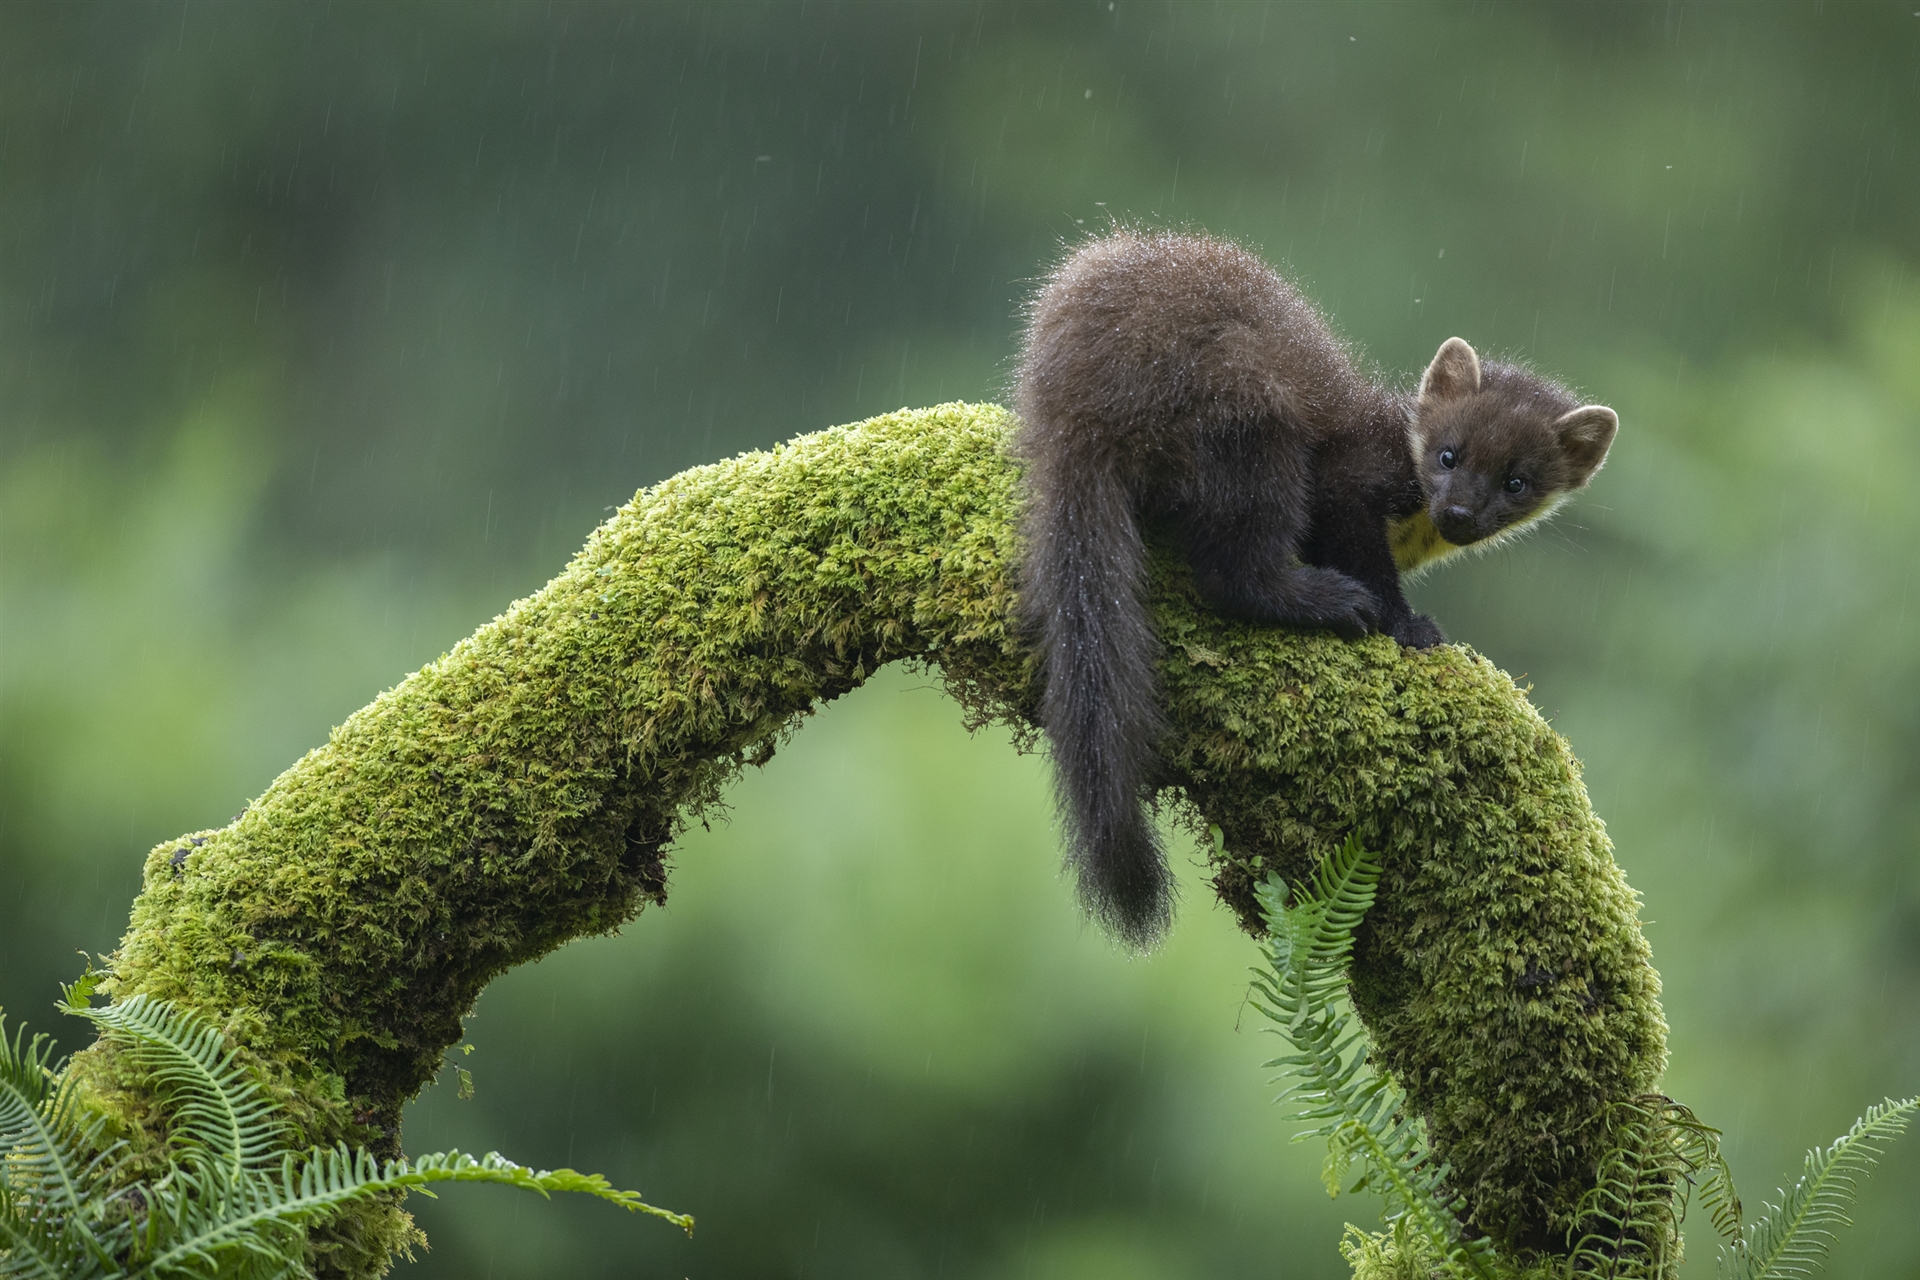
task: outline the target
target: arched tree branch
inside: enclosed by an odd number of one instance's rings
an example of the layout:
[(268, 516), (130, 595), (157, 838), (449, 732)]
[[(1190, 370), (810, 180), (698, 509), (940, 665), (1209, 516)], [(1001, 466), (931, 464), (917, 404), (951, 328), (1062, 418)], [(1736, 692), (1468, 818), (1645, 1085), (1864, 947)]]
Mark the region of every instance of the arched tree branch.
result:
[[(974, 724), (1000, 721), (1030, 735), (1034, 670), (1010, 628), (1018, 480), (1003, 409), (958, 404), (886, 416), (683, 473), (641, 494), (598, 530), (560, 576), (359, 712), (281, 776), (230, 826), (162, 844), (150, 855), (129, 930), (111, 963), (111, 992), (173, 998), (221, 1020), (317, 1142), (356, 1141), (395, 1154), (402, 1106), (432, 1079), (487, 981), (576, 937), (613, 930), (667, 893), (670, 842), (743, 764), (761, 762), (810, 709), (903, 658), (936, 667)], [(1539, 1247), (1592, 1179), (1605, 1105), (1648, 1092), (1664, 1066), (1664, 1025), (1636, 909), (1567, 747), (1501, 671), (1460, 646), (1407, 653), (1385, 638), (1358, 643), (1233, 623), (1200, 609), (1178, 562), (1162, 559), (1154, 582), (1170, 717), (1167, 782), (1190, 816), (1225, 833), (1213, 885), (1245, 923), (1257, 920), (1250, 885), (1272, 870), (1296, 879), (1352, 831), (1387, 856), (1380, 896), (1357, 946), (1353, 992), (1378, 1056), (1421, 1108), (1479, 1227), (1510, 1246)], [(334, 1276), (377, 1273), (408, 1223), (391, 1205), (315, 1239), (317, 1265)], [(144, 1106), (104, 1047), (80, 1062), (94, 1093), (137, 1135)]]

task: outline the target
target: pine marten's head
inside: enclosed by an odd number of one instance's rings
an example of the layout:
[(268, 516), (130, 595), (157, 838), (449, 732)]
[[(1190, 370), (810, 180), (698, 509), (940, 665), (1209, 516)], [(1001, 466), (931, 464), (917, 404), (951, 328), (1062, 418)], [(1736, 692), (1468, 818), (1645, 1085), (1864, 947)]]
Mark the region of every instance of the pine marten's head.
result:
[(1443, 344), (1422, 378), (1409, 436), (1427, 499), (1427, 516), (1444, 540), (1459, 547), (1472, 544), (1546, 516), (1570, 493), (1585, 486), (1603, 463), (1619, 426), (1614, 410), (1600, 405), (1582, 405), (1563, 387), (1520, 368), (1498, 363), (1482, 364), (1469, 343), (1455, 336)]

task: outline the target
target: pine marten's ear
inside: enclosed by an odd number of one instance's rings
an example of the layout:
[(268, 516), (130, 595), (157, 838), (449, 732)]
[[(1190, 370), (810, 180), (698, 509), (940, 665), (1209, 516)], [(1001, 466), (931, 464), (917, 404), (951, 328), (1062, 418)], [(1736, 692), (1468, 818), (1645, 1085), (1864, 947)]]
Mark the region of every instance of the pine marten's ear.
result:
[(1481, 379), (1480, 366), (1475, 350), (1462, 338), (1452, 337), (1442, 344), (1433, 360), (1423, 375), (1419, 390), (1419, 399), (1424, 402), (1458, 398), (1478, 391)]
[(1598, 405), (1586, 405), (1568, 412), (1553, 423), (1551, 429), (1557, 437), (1563, 455), (1574, 473), (1568, 487), (1578, 487), (1586, 484), (1603, 463), (1618, 429), (1618, 417), (1612, 409)]

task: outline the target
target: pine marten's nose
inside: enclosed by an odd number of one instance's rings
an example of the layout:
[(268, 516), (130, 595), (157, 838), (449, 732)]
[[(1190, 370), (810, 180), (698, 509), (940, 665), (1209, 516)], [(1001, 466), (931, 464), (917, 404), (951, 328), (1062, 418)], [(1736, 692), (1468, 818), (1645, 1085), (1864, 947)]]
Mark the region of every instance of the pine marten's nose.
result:
[(1442, 536), (1452, 543), (1462, 545), (1474, 541), (1478, 535), (1474, 513), (1471, 509), (1463, 505), (1453, 504), (1442, 510), (1435, 522)]

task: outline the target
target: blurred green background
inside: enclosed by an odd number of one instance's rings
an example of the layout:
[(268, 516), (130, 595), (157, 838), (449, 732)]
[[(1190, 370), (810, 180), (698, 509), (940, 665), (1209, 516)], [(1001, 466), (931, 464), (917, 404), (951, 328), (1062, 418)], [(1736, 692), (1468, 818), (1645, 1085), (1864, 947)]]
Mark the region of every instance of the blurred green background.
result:
[[(117, 940), (147, 847), (182, 830), (220, 824), (341, 718), (555, 572), (609, 506), (682, 467), (900, 405), (1003, 395), (1023, 297), (1064, 245), (1119, 216), (1240, 236), (1289, 268), (1383, 367), (1411, 374), (1450, 333), (1565, 376), (1620, 411), (1625, 426), (1608, 470), (1546, 533), (1418, 584), (1416, 601), (1517, 676), (1574, 745), (1644, 906), (1673, 1028), (1669, 1090), (1721, 1127), (1751, 1203), (1874, 1099), (1920, 1085), (1920, 277), (1920, 16), (1901, 4), (1197, 5), (1098, 0), (1042, 5), (223, 4), (132, 1), (0, 6), (0, 1004), (53, 1031), (55, 983)], [(417, 1276), (906, 1277), (1336, 1277), (1339, 1223), (1374, 1221), (1375, 1204), (1325, 1199), (1313, 1150), (1290, 1146), (1258, 1064), (1275, 1050), (1241, 1004), (1253, 950), (1192, 874), (1174, 940), (1151, 960), (1126, 959), (1079, 921), (1057, 870), (1043, 765), (991, 731), (970, 739), (926, 676), (891, 674), (826, 710), (778, 760), (737, 787), (732, 821), (680, 843), (670, 906), (497, 982), (471, 1023), (476, 1099), (434, 1088), (409, 1115), (409, 1148), (468, 1147), (595, 1170), (701, 1219), (695, 1240), (606, 1208), (464, 1191), (413, 1205), (433, 1241)], [(1833, 1275), (1920, 1275), (1920, 1140), (1909, 1138), (1870, 1185)], [(1701, 1223), (1691, 1275), (1712, 1266)]]

